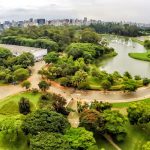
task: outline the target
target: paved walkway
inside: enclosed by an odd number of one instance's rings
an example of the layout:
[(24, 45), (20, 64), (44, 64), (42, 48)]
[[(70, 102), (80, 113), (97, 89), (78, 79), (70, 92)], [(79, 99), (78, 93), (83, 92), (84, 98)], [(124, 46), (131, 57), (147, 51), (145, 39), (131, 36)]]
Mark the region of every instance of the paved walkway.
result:
[[(102, 101), (107, 102), (113, 103), (122, 102), (128, 102), (140, 100), (146, 98), (150, 98), (150, 87), (139, 88), (136, 92), (130, 93), (126, 93), (118, 91), (114, 92), (116, 91), (105, 92), (105, 93), (102, 91), (86, 91), (76, 90), (72, 88), (67, 88), (63, 87), (58, 84), (54, 82), (52, 82), (52, 85), (49, 91), (59, 94), (60, 94), (65, 97), (68, 101), (68, 104), (72, 98), (78, 100), (80, 100), (90, 102), (94, 100)], [(0, 99), (2, 99), (8, 96), (24, 91), (24, 89), (19, 85), (13, 86), (15, 85), (10, 85), (6, 86), (0, 86)], [(39, 70), (46, 64), (43, 62), (37, 62), (33, 68), (32, 69), (32, 75), (29, 79), (29, 80), (32, 84), (32, 88), (38, 88), (38, 84), (40, 80), (40, 76), (38, 74), (38, 70)]]
[[(0, 86), (0, 99), (2, 99), (12, 95), (16, 94), (25, 90), (25, 89), (22, 88), (21, 85), (14, 85), (16, 86), (12, 85), (7, 85), (5, 86)], [(38, 88), (38, 84), (40, 80), (40, 76), (38, 74), (38, 70), (40, 70), (43, 65), (44, 67), (45, 63), (43, 62), (36, 62), (34, 67), (32, 69), (32, 75), (29, 79), (29, 80), (32, 84), (32, 88)]]

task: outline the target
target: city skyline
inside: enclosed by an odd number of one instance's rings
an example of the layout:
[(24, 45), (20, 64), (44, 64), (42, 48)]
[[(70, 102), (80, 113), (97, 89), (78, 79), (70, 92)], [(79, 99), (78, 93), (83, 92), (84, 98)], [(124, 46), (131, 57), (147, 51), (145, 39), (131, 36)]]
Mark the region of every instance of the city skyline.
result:
[(0, 17), (0, 21), (11, 20), (22, 20), (27, 19), (32, 17), (35, 18), (57, 19), (72, 18), (82, 18), (86, 16), (90, 19), (94, 19), (106, 21), (129, 21), (143, 23), (150, 23), (150, 18), (149, 16), (150, 12), (149, 8), (150, 4), (150, 1), (146, 0), (125, 0), (127, 1), (123, 0), (122, 1), (118, 0), (100, 0), (102, 1), (94, 0), (81, 0), (83, 1), (75, 0), (77, 1), (69, 0), (50, 0), (52, 1), (46, 0), (22, 0), (24, 1), (17, 0), (13, 0), (13, 4), (11, 0), (0, 0), (0, 10), (1, 12)]

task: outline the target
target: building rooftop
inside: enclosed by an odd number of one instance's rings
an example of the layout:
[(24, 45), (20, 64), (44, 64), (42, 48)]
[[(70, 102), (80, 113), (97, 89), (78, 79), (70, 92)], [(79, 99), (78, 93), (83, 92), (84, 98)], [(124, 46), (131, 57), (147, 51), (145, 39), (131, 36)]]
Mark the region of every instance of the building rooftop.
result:
[(6, 48), (10, 50), (14, 55), (19, 55), (23, 53), (24, 52), (29, 52), (33, 54), (39, 52), (37, 51), (42, 51), (43, 50), (47, 51), (47, 49), (36, 48), (32, 47), (21, 46), (13, 45), (4, 44), (0, 44), (0, 47)]

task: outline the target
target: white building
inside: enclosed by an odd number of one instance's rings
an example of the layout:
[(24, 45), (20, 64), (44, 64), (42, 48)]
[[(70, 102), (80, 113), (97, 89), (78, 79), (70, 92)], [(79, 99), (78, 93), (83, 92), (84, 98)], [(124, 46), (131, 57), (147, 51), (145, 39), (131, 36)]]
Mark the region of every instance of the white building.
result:
[(35, 61), (38, 61), (43, 59), (43, 56), (47, 55), (47, 49), (45, 49), (30, 47), (20, 46), (14, 45), (0, 44), (0, 47), (6, 48), (10, 50), (13, 54), (13, 55), (18, 56), (25, 52), (29, 52), (34, 55)]

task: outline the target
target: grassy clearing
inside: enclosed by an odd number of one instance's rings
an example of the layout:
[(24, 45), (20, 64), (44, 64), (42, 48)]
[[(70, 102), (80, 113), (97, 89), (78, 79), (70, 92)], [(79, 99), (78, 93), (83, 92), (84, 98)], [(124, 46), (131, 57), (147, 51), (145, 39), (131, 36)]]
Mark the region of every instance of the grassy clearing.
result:
[[(116, 108), (122, 108), (129, 107), (130, 104), (134, 102), (126, 102), (124, 103), (113, 103), (113, 107)], [(145, 99), (141, 100), (141, 102), (145, 102), (146, 104), (150, 104), (150, 98)]]
[(129, 56), (135, 59), (141, 60), (144, 61), (150, 61), (150, 56), (149, 58), (150, 52), (145, 52), (147, 53), (129, 53)]
[(19, 114), (18, 107), (18, 103), (21, 97), (24, 97), (29, 99), (31, 103), (31, 110), (33, 110), (37, 109), (38, 105), (37, 105), (39, 98), (41, 94), (39, 93), (35, 95), (30, 92), (26, 92), (24, 93), (20, 93), (6, 98), (0, 101), (0, 114), (3, 115), (15, 115)]

